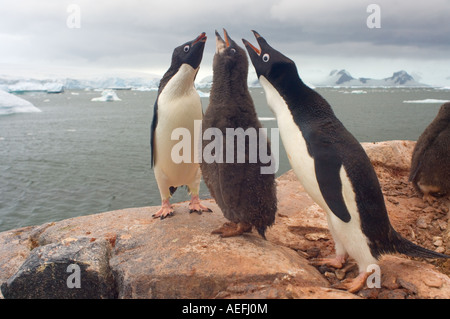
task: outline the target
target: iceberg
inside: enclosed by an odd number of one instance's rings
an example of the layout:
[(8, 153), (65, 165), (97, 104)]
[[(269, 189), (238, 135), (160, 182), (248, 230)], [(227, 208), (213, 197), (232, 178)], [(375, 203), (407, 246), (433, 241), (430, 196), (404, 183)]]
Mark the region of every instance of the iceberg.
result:
[(430, 104), (437, 103), (442, 104), (448, 102), (450, 102), (449, 100), (433, 99), (424, 99), (422, 100), (404, 100), (403, 103), (415, 103), (419, 104), (421, 103)]
[(90, 100), (95, 102), (99, 101), (104, 102), (121, 101), (121, 100), (117, 95), (115, 91), (110, 89), (108, 89), (102, 91), (102, 95), (101, 97), (93, 98)]
[(31, 81), (20, 81), (16, 83), (8, 86), (9, 93), (10, 92), (46, 92), (46, 88), (42, 83)]
[(61, 83), (53, 82), (55, 83), (45, 83), (44, 86), (48, 94), (49, 93), (60, 93), (64, 92), (64, 85)]
[(4, 115), (16, 113), (35, 112), (41, 112), (41, 110), (36, 107), (30, 102), (25, 100), (10, 93), (0, 90), (0, 115)]

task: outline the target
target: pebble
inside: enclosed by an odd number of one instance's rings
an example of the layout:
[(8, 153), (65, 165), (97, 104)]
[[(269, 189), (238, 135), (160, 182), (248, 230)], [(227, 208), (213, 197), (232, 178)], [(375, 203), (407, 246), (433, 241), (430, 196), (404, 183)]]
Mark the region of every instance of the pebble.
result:
[(441, 288), (443, 284), (442, 280), (440, 278), (434, 277), (425, 277), (424, 276), (423, 281), (428, 287), (439, 288)]
[(383, 280), (382, 285), (382, 287), (386, 288), (390, 290), (398, 289), (400, 286), (398, 282), (397, 283), (397, 278), (393, 277), (391, 277), (388, 279)]
[(443, 242), (441, 237), (435, 236), (437, 237), (433, 237), (433, 242), (434, 246), (439, 247), (443, 245)]
[(337, 269), (335, 272), (336, 277), (338, 280), (342, 280), (344, 279), (346, 275), (346, 271), (341, 269)]
[(440, 219), (437, 220), (440, 230), (442, 230), (443, 231), (447, 229), (447, 223), (444, 221)]
[(325, 239), (327, 238), (327, 234), (323, 233), (309, 233), (304, 235), (305, 238), (310, 241), (317, 241), (321, 239)]
[(401, 287), (406, 289), (415, 294), (419, 293), (417, 288), (414, 284), (404, 280), (404, 279), (399, 278), (397, 281), (398, 281), (398, 283)]
[(428, 228), (428, 225), (424, 217), (419, 217), (417, 220), (416, 224), (418, 228), (424, 229)]
[(407, 295), (405, 291), (400, 289), (395, 290), (389, 291), (390, 290), (383, 291), (378, 294), (378, 299), (405, 299)]
[(336, 276), (334, 272), (328, 272), (328, 271), (324, 273), (324, 276), (329, 279), (336, 279)]

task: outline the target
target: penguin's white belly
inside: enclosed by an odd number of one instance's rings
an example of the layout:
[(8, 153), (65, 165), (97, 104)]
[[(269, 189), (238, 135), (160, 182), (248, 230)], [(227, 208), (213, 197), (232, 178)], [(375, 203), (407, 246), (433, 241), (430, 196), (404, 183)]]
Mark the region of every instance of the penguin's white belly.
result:
[[(155, 143), (154, 147), (155, 153), (155, 168), (161, 171), (169, 181), (170, 185), (175, 187), (188, 184), (194, 181), (197, 177), (197, 172), (199, 168), (199, 164), (194, 161), (194, 148), (196, 144), (194, 142), (194, 120), (202, 120), (202, 109), (200, 99), (196, 92), (181, 98), (173, 99), (165, 103), (164, 99), (159, 99), (162, 103), (158, 105), (158, 121), (155, 133)], [(179, 142), (186, 146), (182, 149), (190, 152), (190, 160), (179, 163), (174, 162), (172, 155), (172, 150)], [(189, 130), (189, 136), (176, 137), (180, 140), (172, 140), (172, 132), (180, 128)]]
[(298, 179), (312, 199), (326, 212), (328, 224), (336, 244), (336, 254), (347, 253), (357, 261), (361, 271), (365, 270), (368, 265), (376, 263), (375, 258), (371, 255), (367, 237), (362, 233), (359, 213), (357, 207), (355, 195), (352, 185), (343, 166), (341, 167), (340, 174), (343, 198), (351, 217), (350, 221), (345, 223), (333, 213), (327, 204), (320, 190), (315, 171), (315, 164), (314, 159), (308, 152), (306, 141), (300, 129), (294, 121), (293, 117), (286, 103), (273, 86), (262, 76), (260, 81), (266, 92), (268, 103), (272, 109), (276, 116), (281, 137), (290, 163)]

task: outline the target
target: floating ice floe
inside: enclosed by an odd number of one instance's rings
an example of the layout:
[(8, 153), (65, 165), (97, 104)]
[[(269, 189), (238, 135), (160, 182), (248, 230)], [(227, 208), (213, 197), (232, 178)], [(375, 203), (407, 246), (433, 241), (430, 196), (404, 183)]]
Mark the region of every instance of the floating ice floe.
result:
[(368, 91), (360, 90), (354, 90), (350, 91), (341, 91), (342, 93), (347, 94), (366, 94), (367, 92)]
[(117, 95), (115, 91), (111, 90), (107, 89), (109, 90), (104, 90), (102, 91), (102, 95), (101, 97), (93, 98), (90, 100), (93, 101), (109, 102), (114, 101), (121, 101), (121, 100)]
[(258, 117), (259, 121), (274, 121), (277, 119), (273, 117), (259, 117), (259, 119)]
[(422, 100), (404, 100), (403, 103), (415, 103), (419, 104), (423, 103), (428, 104), (438, 103), (442, 104), (443, 103), (450, 102), (449, 100), (433, 99), (424, 99)]
[(0, 115), (3, 115), (16, 113), (37, 112), (41, 112), (41, 110), (36, 107), (30, 102), (25, 100), (10, 93), (0, 90)]

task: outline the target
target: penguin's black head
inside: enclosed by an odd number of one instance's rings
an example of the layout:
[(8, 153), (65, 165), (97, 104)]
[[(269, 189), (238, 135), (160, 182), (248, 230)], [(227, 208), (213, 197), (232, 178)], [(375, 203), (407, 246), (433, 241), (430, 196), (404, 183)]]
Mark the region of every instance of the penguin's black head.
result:
[(216, 36), (216, 52), (214, 58), (213, 65), (213, 69), (222, 74), (231, 74), (237, 76), (245, 77), (245, 81), (248, 71), (248, 60), (246, 55), (245, 50), (238, 46), (235, 41), (230, 38), (226, 30), (224, 28), (224, 40), (217, 31), (215, 32)]
[(289, 80), (289, 78), (298, 78), (298, 72), (295, 63), (290, 59), (271, 47), (263, 37), (259, 35), (256, 31), (252, 31), (259, 45), (260, 49), (257, 48), (248, 41), (242, 38), (242, 40), (247, 50), (258, 77), (263, 76), (276, 87), (276, 83), (282, 80)]
[(171, 67), (177, 69), (183, 64), (189, 64), (193, 69), (197, 69), (201, 62), (205, 45), (206, 40), (207, 38), (204, 32), (195, 39), (191, 41), (185, 43), (175, 48), (172, 57), (172, 63)]

